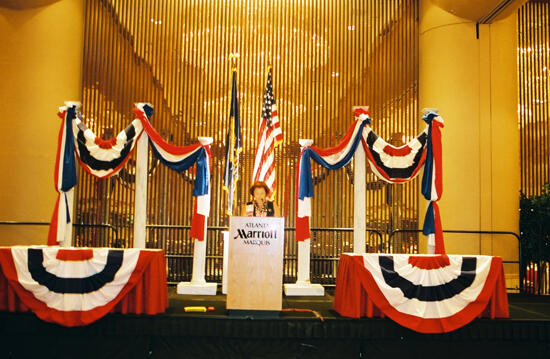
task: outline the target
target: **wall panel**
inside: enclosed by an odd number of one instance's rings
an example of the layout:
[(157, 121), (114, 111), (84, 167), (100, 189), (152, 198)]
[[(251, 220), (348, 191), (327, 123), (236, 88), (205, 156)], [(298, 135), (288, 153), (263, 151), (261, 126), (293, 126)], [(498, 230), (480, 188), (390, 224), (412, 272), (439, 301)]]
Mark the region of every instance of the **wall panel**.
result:
[(549, 101), (550, 89), (550, 22), (549, 18), (550, 2), (546, 1), (530, 1), (518, 10), (518, 60), (519, 106), (518, 110), (521, 139), (521, 190), (526, 196), (539, 195), (543, 185), (550, 181), (550, 140), (549, 136), (550, 116), (550, 105)]

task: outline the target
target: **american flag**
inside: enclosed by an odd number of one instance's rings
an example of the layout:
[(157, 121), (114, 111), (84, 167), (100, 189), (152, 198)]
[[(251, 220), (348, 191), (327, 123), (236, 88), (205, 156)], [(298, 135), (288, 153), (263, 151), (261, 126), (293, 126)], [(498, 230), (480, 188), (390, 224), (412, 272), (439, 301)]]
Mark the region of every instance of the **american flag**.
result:
[(240, 126), (240, 119), (236, 77), (236, 70), (233, 69), (231, 102), (230, 115), (230, 123), (228, 132), (226, 138), (226, 151), (225, 160), (224, 183), (223, 189), (227, 191), (228, 194), (226, 212), (228, 215), (232, 215), (234, 198), (235, 193), (239, 177), (239, 155), (242, 151), (242, 142)]
[(276, 185), (276, 176), (274, 156), (274, 150), (276, 146), (282, 143), (283, 138), (276, 105), (273, 93), (272, 82), (272, 69), (270, 68), (268, 74), (267, 82), (264, 95), (263, 104), (262, 115), (258, 137), (258, 146), (256, 152), (252, 182), (261, 181), (265, 182), (270, 190), (269, 198), (273, 198)]

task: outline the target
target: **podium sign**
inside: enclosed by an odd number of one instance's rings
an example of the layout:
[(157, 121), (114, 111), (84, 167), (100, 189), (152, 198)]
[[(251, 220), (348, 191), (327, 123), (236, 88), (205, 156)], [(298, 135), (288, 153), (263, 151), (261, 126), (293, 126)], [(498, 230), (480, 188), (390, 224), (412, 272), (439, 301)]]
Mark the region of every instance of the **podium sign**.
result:
[(284, 217), (230, 217), (228, 274), (227, 299), (227, 310), (247, 310), (280, 311), (282, 307), (282, 281), (284, 242)]

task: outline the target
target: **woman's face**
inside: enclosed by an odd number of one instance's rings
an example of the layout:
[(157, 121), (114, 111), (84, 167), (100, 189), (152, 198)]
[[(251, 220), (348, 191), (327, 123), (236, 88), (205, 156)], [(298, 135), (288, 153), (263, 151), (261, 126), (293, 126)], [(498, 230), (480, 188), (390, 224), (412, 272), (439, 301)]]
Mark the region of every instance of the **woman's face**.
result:
[(259, 206), (263, 206), (263, 205), (266, 201), (266, 194), (267, 196), (265, 189), (261, 187), (256, 187), (258, 188), (255, 188), (253, 194), (254, 200)]

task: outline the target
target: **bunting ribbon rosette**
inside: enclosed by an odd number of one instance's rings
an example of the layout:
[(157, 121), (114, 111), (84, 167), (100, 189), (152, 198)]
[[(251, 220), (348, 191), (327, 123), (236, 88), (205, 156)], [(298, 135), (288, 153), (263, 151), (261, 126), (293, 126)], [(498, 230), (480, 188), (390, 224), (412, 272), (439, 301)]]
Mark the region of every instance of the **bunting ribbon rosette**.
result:
[(198, 143), (186, 146), (177, 146), (167, 143), (153, 127), (149, 120), (154, 113), (153, 107), (149, 104), (143, 103), (137, 103), (134, 112), (143, 125), (143, 127), (149, 138), (150, 148), (159, 161), (171, 169), (180, 173), (185, 171), (196, 163), (196, 172), (194, 184), (193, 195), (196, 199), (194, 205), (192, 224), (190, 233), (191, 237), (203, 241), (206, 225), (206, 219), (209, 215), (210, 209), (210, 192), (209, 188), (210, 174), (210, 165), (211, 153), (209, 145)]
[[(89, 324), (108, 314), (141, 281), (146, 271), (155, 271), (149, 267), (158, 257), (159, 250), (94, 248), (78, 249), (63, 249), (59, 247), (33, 246), (16, 246), (0, 251), (0, 263), (3, 275), (7, 279), (9, 288), (14, 291), (24, 308), (32, 310), (40, 319), (66, 326), (80, 326)], [(167, 308), (167, 298), (160, 293), (148, 293), (148, 306), (142, 306), (138, 303), (133, 303), (135, 312), (143, 310), (150, 314), (155, 314)], [(154, 268), (162, 269), (156, 262)], [(164, 274), (155, 272), (156, 276)]]
[(444, 253), (443, 239), (438, 208), (436, 202), (441, 196), (442, 190), (441, 153), (441, 133), (440, 129), (443, 125), (442, 119), (433, 111), (428, 112), (423, 118), (427, 123), (427, 128), (405, 145), (398, 147), (389, 144), (376, 134), (370, 126), (371, 121), (369, 112), (362, 108), (357, 108), (354, 112), (356, 119), (351, 125), (339, 143), (334, 147), (323, 149), (306, 144), (302, 146), (297, 176), (296, 221), (296, 239), (300, 242), (311, 237), (309, 219), (311, 215), (311, 199), (314, 193), (311, 165), (311, 159), (326, 169), (334, 170), (346, 166), (351, 160), (355, 153), (357, 146), (361, 143), (366, 153), (366, 158), (374, 174), (382, 180), (391, 183), (401, 183), (409, 181), (418, 175), (421, 168), (425, 166), (423, 178), (423, 194), (430, 202), (427, 213), (424, 233), (429, 236), (429, 244), (434, 244), (436, 248), (436, 253)]

